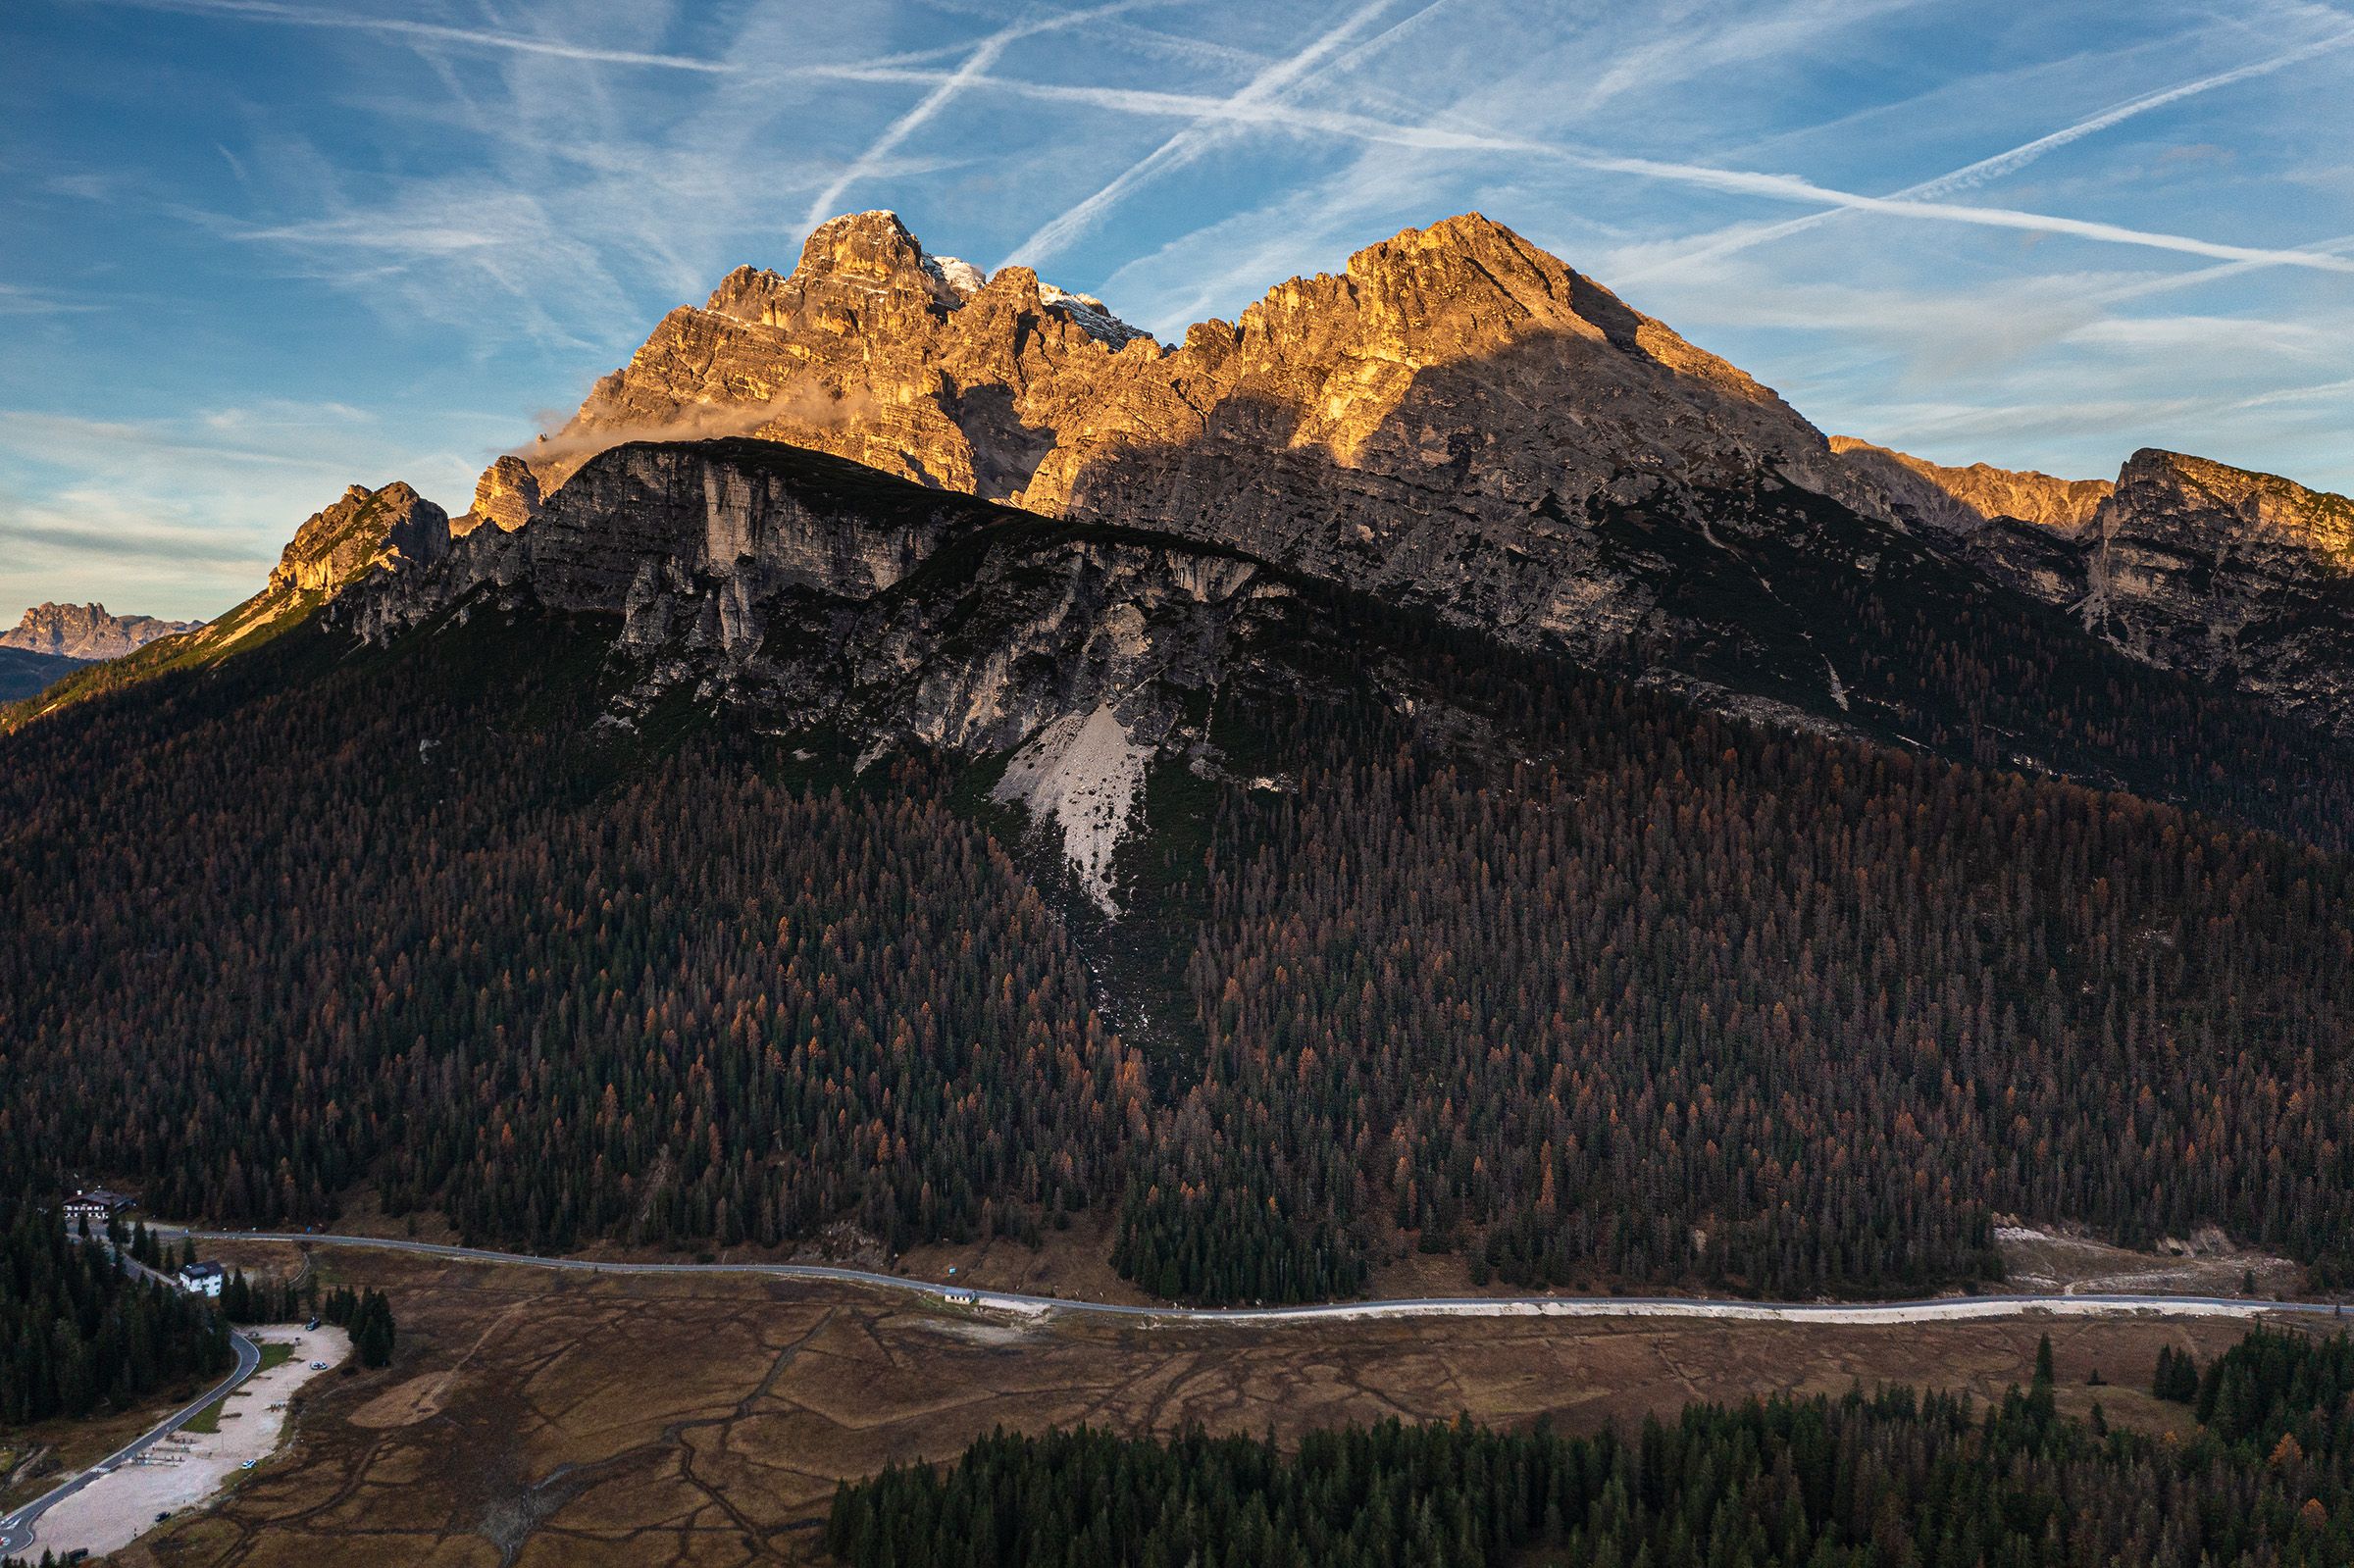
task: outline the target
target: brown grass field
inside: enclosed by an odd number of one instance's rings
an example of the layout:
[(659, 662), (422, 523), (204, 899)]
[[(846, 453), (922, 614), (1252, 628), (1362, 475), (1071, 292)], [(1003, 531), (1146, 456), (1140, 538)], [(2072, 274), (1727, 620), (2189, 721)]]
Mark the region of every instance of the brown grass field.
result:
[[(2054, 1338), (2065, 1407), (2083, 1413), (2099, 1397), (2111, 1421), (2154, 1428), (2187, 1420), (2140, 1392), (2161, 1343), (2216, 1354), (2245, 1330), (2230, 1321), (2025, 1320), (1910, 1327), (1446, 1319), (1232, 1327), (1060, 1320), (1015, 1323), (840, 1286), (752, 1280), (611, 1279), (322, 1248), (314, 1263), (326, 1280), (388, 1290), (403, 1337), (391, 1369), (323, 1379), (301, 1397), (294, 1437), (213, 1511), (164, 1529), (116, 1557), (143, 1568), (500, 1565), (657, 1568), (809, 1560), (836, 1483), (897, 1462), (945, 1458), (995, 1426), (1030, 1430), (1084, 1421), (1123, 1431), (1166, 1433), (1189, 1425), (1287, 1438), (1310, 1427), (1389, 1416), (1524, 1423), (1543, 1415), (1579, 1430), (1671, 1414), (1689, 1400), (1904, 1382), (1993, 1395), (2028, 1376), (2039, 1333)], [(250, 1265), (295, 1266), (290, 1248), (219, 1248)]]

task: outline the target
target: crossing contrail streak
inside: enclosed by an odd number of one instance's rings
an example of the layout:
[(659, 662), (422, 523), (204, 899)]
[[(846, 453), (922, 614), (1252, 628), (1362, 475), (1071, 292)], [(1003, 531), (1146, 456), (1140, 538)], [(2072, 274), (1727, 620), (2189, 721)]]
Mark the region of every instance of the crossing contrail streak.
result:
[[(2144, 94), (2032, 140), (1894, 193), (1896, 199), (1933, 198), (1976, 186), (2021, 169), (2048, 153), (2133, 118), (2194, 96), (2264, 76), (2354, 43), (2354, 28), (2325, 39), (2250, 64)], [(1733, 254), (1815, 228), (1848, 209), (1834, 208), (1762, 228), (1745, 228), (1710, 243), (1613, 279), (1620, 285)]]

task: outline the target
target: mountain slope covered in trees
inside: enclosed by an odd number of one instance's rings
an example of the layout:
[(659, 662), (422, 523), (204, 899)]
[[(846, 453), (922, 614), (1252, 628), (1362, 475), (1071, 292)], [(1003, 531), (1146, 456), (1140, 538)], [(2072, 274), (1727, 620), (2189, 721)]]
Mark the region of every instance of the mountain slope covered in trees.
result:
[[(136, 1184), (156, 1211), (236, 1224), (324, 1223), (364, 1180), (391, 1214), (433, 1208), (470, 1239), (561, 1249), (598, 1238), (784, 1245), (844, 1220), (889, 1245), (1034, 1231), (1082, 1208), (1114, 1217), (1114, 1261), (1150, 1292), (1208, 1301), (1347, 1295), (1402, 1248), (1463, 1252), (1476, 1273), (1533, 1286), (1626, 1280), (1779, 1291), (1918, 1290), (1988, 1274), (1993, 1214), (2082, 1222), (2135, 1242), (2208, 1224), (2323, 1261), (2354, 1231), (2343, 1017), (2354, 1000), (2354, 905), (2331, 781), (2267, 804), (2248, 757), (2316, 758), (2291, 732), (2123, 664), (2038, 687), (2023, 649), (1985, 700), (2048, 714), (2313, 842), (1970, 760), (1728, 721), (1661, 690), (1280, 576), (1252, 612), (1218, 622), (1199, 684), (1166, 686), (1168, 742), (1142, 764), (1137, 829), (1112, 853), (1118, 920), (1077, 896), (1065, 859), (992, 794), (1006, 759), (800, 724), (779, 734), (726, 690), (657, 682), (614, 621), (479, 593), (377, 644), (305, 621), (240, 655), (98, 696), (0, 740), (0, 1179), (36, 1188), (71, 1166)], [(799, 590), (797, 624), (918, 627), (912, 688), (989, 660), (1007, 582), (1058, 595), (1107, 540), (1013, 521), (859, 604)]]

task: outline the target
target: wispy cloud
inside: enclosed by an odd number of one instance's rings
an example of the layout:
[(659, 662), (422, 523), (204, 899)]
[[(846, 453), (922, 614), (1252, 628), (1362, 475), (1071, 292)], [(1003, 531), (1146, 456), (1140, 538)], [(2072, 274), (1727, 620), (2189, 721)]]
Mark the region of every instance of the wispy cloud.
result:
[(850, 186), (870, 177), (909, 135), (941, 113), (967, 85), (980, 78), (1015, 42), (1049, 31), (1078, 25), (1135, 8), (1143, 0), (1122, 0), (1115, 4), (1014, 24), (998, 30), (980, 41), (954, 70), (945, 75), (919, 102), (888, 125), (883, 131), (814, 197), (804, 218), (804, 228), (813, 228), (836, 213), (836, 204)]
[(269, 0), (89, 0), (93, 3), (307, 27), (359, 31), (408, 40), (479, 50), (527, 54), (581, 62), (724, 75), (738, 69), (728, 62), (678, 54), (602, 48), (564, 40), (503, 31), (279, 4)]
[[(1042, 101), (1078, 104), (1124, 113), (1211, 123), (1232, 120), (1424, 151), (1512, 155), (1663, 183), (1905, 219), (2037, 232), (2220, 259), (2354, 274), (2354, 261), (2314, 251), (2240, 245), (2110, 223), (1999, 207), (1870, 195), (1827, 186), (1795, 175), (1722, 168), (1697, 163), (1608, 153), (1430, 124), (1397, 124), (1351, 112), (1301, 106), (1268, 100), (1238, 104), (1231, 99), (1151, 89), (1116, 88), (1031, 81), (977, 74), (957, 76), (959, 89), (982, 87)], [(854, 81), (940, 81), (944, 74), (896, 68), (844, 67), (815, 73)]]
[[(1005, 263), (1035, 266), (1098, 224), (1119, 201), (1158, 177), (1183, 167), (1235, 133), (1235, 125), (1248, 119), (1238, 112), (1274, 99), (1292, 88), (1332, 58), (1388, 8), (1393, 0), (1372, 0), (1292, 55), (1266, 65), (1223, 102), (1229, 114), (1224, 118), (1198, 121), (1169, 138), (1099, 189), (1047, 223), (1014, 247)], [(1449, 1), (1436, 0), (1382, 35), (1388, 38), (1423, 20)]]
[[(2353, 45), (2354, 27), (2236, 68), (2210, 74), (2133, 97), (2045, 134), (1896, 192), (1894, 200), (1919, 200), (1941, 197), (1975, 188), (2023, 169), (2050, 153), (2143, 115), (2218, 89), (2256, 79)], [(1766, 243), (1800, 233), (1853, 209), (1842, 205), (1766, 227), (1746, 226), (1713, 239), (1679, 250), (1648, 268), (1621, 277), (1621, 282), (1633, 282), (1670, 269), (1702, 265)], [(2276, 265), (2270, 258), (2241, 265)]]
[(106, 306), (94, 303), (79, 303), (58, 299), (49, 294), (0, 282), (0, 316), (47, 316), (77, 314), (104, 310)]

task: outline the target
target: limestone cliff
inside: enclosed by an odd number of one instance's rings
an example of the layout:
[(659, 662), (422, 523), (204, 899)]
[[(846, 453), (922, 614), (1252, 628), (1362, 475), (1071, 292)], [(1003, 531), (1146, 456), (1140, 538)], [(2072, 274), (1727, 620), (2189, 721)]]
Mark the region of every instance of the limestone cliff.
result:
[(1291, 590), (1236, 553), (1122, 531), (1060, 524), (961, 495), (919, 488), (840, 459), (779, 443), (741, 439), (621, 446), (591, 458), (519, 531), (476, 528), (439, 560), (405, 574), (372, 576), (328, 606), (329, 623), (381, 642), (425, 623), (506, 603), (610, 619), (624, 685), (612, 721), (625, 727), (655, 701), (680, 692), (730, 701), (765, 728), (825, 728), (875, 752), (909, 741), (975, 753), (1021, 751), (1004, 798), (1025, 800), (1064, 845), (1080, 888), (1108, 912), (1118, 907), (1110, 858), (1139, 800), (1146, 760), (1172, 744), (1181, 745), (1186, 694), (1214, 687), (1238, 635), (1289, 609)]
[(462, 536), (486, 524), (510, 532), (527, 525), (538, 515), (541, 498), (539, 478), (519, 456), (500, 456), (480, 478), (471, 509), (451, 521), (452, 535)]
[(2272, 476), (2154, 448), (2134, 453), (2114, 482), (2061, 480), (1979, 465), (1952, 469), (1847, 437), (1833, 437), (1834, 448), (1881, 486), (1900, 517), (1950, 535), (1954, 552), (1997, 582), (2075, 615), (2086, 630), (2140, 662), (2256, 696), (2272, 707), (2340, 735), (2354, 736), (2354, 501)]
[(102, 604), (58, 604), (46, 602), (26, 609), (16, 627), (0, 634), (0, 647), (78, 661), (106, 660), (124, 656), (157, 639), (192, 631), (203, 625), (200, 621), (168, 621), (144, 615), (116, 616)]

